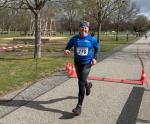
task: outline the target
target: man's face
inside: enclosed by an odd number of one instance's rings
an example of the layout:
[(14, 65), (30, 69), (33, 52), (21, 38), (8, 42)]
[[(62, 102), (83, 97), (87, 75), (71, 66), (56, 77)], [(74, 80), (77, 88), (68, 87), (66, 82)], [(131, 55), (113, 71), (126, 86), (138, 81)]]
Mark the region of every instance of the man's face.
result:
[(79, 28), (80, 33), (83, 34), (87, 34), (89, 31), (89, 27), (85, 26), (83, 26)]

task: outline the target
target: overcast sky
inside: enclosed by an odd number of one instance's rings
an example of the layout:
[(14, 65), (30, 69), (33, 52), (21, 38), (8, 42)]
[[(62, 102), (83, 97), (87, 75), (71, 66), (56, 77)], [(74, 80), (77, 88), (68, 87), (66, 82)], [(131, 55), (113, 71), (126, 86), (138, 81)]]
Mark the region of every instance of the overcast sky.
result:
[(148, 17), (149, 21), (150, 19), (150, 0), (132, 0), (130, 1), (135, 1), (136, 4), (139, 9), (140, 7), (140, 13), (141, 13)]

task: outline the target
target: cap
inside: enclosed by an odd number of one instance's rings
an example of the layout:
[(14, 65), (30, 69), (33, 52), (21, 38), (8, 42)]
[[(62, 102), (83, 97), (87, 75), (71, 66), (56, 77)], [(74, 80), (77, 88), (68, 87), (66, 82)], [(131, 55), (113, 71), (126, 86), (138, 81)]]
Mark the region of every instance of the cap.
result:
[(86, 21), (82, 21), (81, 23), (80, 21), (79, 27), (84, 27), (82, 26), (89, 27), (90, 25), (90, 23)]

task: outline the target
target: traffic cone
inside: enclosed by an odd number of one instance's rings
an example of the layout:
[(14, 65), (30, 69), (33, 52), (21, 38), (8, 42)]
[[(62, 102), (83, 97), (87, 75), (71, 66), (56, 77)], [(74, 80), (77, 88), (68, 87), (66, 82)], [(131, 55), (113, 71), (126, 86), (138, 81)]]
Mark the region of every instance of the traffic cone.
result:
[(67, 62), (65, 66), (65, 71), (68, 72), (69, 67), (69, 63)]
[(71, 75), (72, 71), (72, 64), (69, 64), (68, 72), (67, 72), (69, 76)]
[(77, 77), (74, 64), (70, 65), (72, 66), (72, 70), (69, 76), (73, 78)]
[(146, 74), (145, 73), (144, 68), (142, 68), (141, 79), (139, 80), (143, 83), (142, 84), (147, 82)]

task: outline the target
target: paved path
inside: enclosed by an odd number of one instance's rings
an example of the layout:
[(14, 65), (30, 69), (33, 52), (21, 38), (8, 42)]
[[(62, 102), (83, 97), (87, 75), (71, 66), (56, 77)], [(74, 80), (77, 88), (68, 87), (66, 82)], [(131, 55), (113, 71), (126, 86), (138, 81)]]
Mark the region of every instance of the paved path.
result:
[[(35, 90), (34, 94), (27, 95), (28, 97), (23, 97), (24, 94), (18, 96), (9, 102), (2, 102), (2, 97), (0, 104), (0, 124), (139, 124), (150, 123), (150, 90), (146, 88), (146, 85), (141, 86), (100, 81), (93, 81), (93, 86), (91, 95), (85, 98), (82, 115), (78, 116), (74, 116), (71, 111), (76, 106), (77, 100), (77, 91), (78, 93), (77, 79), (71, 79), (67, 80), (66, 76), (62, 76), (63, 78), (59, 80), (64, 81), (64, 82), (52, 89), (48, 91), (47, 85), (45, 86), (46, 88), (45, 92), (41, 95), (33, 100), (33, 98), (29, 97), (34, 95), (40, 92), (40, 88), (44, 85), (38, 85), (40, 86), (37, 91), (33, 86), (30, 90), (34, 89)], [(150, 54), (149, 56), (150, 48), (150, 38), (146, 39), (142, 38), (140, 40), (116, 53), (115, 53), (94, 66), (92, 68), (90, 75), (94, 75), (103, 77), (107, 77), (123, 79), (140, 79), (141, 73), (141, 64), (137, 56), (137, 50), (144, 63), (146, 75), (150, 80)], [(45, 80), (48, 82), (50, 79), (45, 79), (39, 84), (44, 84)], [(30, 89), (25, 89), (26, 93), (28, 93)], [(12, 111), (5, 112), (6, 108)], [(53, 84), (53, 79), (49, 82)]]

